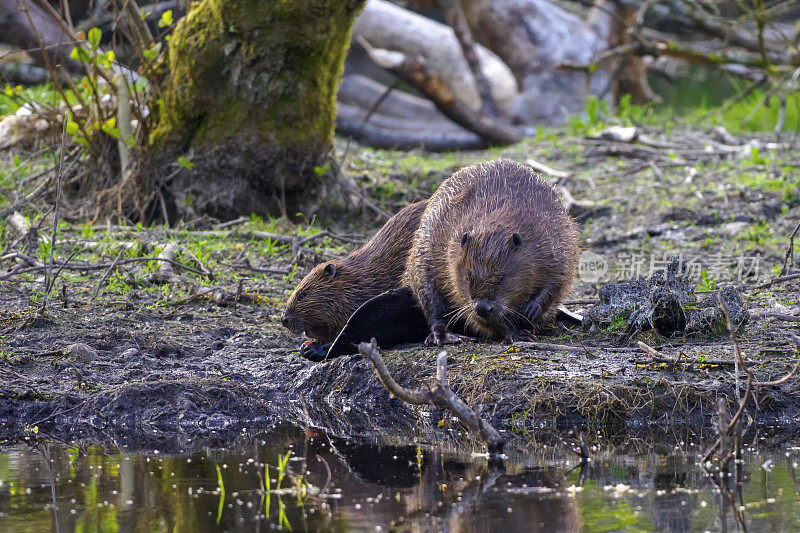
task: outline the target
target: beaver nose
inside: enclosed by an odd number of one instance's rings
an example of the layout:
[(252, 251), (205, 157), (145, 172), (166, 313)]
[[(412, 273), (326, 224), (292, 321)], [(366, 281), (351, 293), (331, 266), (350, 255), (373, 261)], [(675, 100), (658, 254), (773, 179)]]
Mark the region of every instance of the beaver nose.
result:
[(284, 327), (288, 328), (289, 326), (289, 319), (286, 313), (282, 313), (281, 318), (281, 322)]
[(481, 300), (474, 304), (473, 308), (475, 312), (479, 317), (486, 318), (491, 314), (493, 310), (493, 306), (488, 302), (484, 300)]

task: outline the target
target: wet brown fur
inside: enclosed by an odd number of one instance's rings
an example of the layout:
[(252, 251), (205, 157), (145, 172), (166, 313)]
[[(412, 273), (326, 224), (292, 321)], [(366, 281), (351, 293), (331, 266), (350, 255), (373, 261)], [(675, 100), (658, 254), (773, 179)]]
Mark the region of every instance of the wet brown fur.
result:
[[(415, 236), (403, 283), (412, 288), (435, 335), (438, 327), (441, 332), (456, 321), (464, 321), (469, 332), (488, 338), (506, 338), (523, 329), (535, 331), (536, 327), (521, 315), (520, 310), (535, 297), (543, 295), (542, 313), (537, 324), (551, 319), (560, 303), (570, 292), (576, 273), (579, 253), (578, 234), (556, 191), (528, 167), (505, 159), (465, 167), (447, 179), (430, 199)], [(494, 312), (487, 318), (478, 317), (473, 306), (479, 301), (491, 302)], [(522, 243), (516, 244), (514, 234), (518, 234)]]
[[(379, 232), (363, 246), (342, 259), (337, 259), (318, 265), (302, 280), (288, 300), (282, 318), (284, 325), (296, 334), (304, 333), (320, 344), (332, 341), (358, 307), (371, 298), (391, 289), (399, 288), (414, 235), (427, 202), (418, 202), (408, 206), (389, 219)], [(325, 272), (329, 264), (335, 266), (335, 274), (331, 275), (330, 268)]]

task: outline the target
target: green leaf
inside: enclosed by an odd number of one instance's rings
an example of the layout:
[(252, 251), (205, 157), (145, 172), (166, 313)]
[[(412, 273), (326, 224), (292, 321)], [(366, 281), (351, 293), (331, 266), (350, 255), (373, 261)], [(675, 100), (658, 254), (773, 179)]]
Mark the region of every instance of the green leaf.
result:
[(89, 62), (91, 59), (91, 55), (88, 50), (87, 50), (80, 45), (72, 50), (70, 54), (70, 58), (76, 61), (85, 62)]
[(194, 167), (194, 163), (191, 162), (183, 156), (180, 156), (177, 161), (184, 168), (190, 170)]
[(107, 126), (108, 125), (103, 125), (101, 128), (103, 132), (112, 137), (116, 139), (120, 138), (120, 133), (119, 129)]
[(102, 35), (102, 31), (98, 28), (94, 27), (89, 30), (87, 35), (87, 39), (93, 51), (98, 49)]
[(143, 54), (145, 58), (152, 61), (157, 58), (160, 51), (161, 51), (162, 45), (160, 42), (156, 43), (148, 49), (144, 50)]
[(19, 156), (15, 154), (13, 157), (13, 163), (15, 167), (19, 167), (21, 164), (21, 160)]
[(172, 10), (166, 10), (161, 16), (158, 22), (158, 27), (163, 28), (169, 26), (173, 24), (173, 14)]
[(107, 69), (111, 69), (112, 63), (115, 59), (115, 52), (112, 50), (110, 50), (98, 56), (98, 61), (102, 67)]
[(116, 139), (120, 138), (120, 133), (119, 129), (115, 127), (116, 123), (116, 118), (112, 117), (107, 120), (102, 124), (101, 129), (104, 132), (108, 135)]
[(78, 132), (79, 128), (77, 123), (71, 120), (67, 122), (66, 127), (66, 132), (70, 135), (74, 135)]

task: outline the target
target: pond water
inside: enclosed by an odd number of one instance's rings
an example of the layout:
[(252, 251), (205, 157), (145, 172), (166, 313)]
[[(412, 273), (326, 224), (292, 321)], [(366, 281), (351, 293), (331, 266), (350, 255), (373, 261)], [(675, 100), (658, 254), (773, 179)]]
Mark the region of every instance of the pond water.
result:
[[(266, 434), (242, 438), (225, 450), (205, 449), (191, 453), (167, 454), (158, 450), (130, 453), (109, 445), (22, 443), (0, 447), (0, 531), (251, 531), (282, 530), (303, 531), (521, 531), (734, 531), (745, 525), (748, 531), (788, 531), (800, 529), (797, 469), (800, 449), (787, 445), (764, 453), (757, 446), (749, 449), (739, 474), (742, 484), (715, 482), (697, 463), (703, 447), (687, 443), (649, 445), (635, 439), (622, 439), (622, 445), (592, 449), (593, 460), (582, 468), (579, 459), (565, 446), (532, 445), (528, 451), (516, 450), (497, 462), (453, 444), (437, 448), (389, 443), (393, 438), (382, 436), (383, 445), (330, 438), (323, 433), (283, 425)], [(268, 488), (264, 480), (265, 467), (269, 472)]]

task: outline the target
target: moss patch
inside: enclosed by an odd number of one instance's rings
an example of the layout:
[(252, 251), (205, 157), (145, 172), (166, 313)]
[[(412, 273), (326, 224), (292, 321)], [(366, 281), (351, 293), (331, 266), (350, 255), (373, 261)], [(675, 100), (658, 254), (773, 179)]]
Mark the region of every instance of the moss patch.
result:
[(153, 137), (154, 143), (187, 141), (194, 146), (218, 145), (221, 140), (254, 136), (260, 140), (293, 149), (329, 149), (332, 141), (336, 106), (335, 95), (349, 42), (352, 23), (363, 2), (354, 0), (248, 1), (204, 0), (194, 5), (186, 17), (179, 22), (170, 41), (167, 64), (169, 73), (165, 84), (159, 125)]

